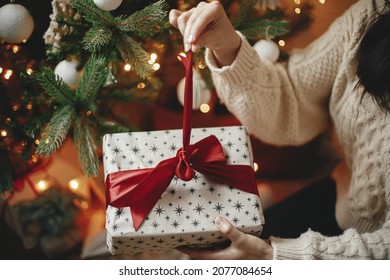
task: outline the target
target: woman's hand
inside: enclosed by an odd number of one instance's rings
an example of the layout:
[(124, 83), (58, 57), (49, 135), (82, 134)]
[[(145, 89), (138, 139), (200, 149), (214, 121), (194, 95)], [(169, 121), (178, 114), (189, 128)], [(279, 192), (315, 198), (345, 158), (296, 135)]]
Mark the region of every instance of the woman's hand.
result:
[(170, 11), (169, 16), (170, 23), (174, 26), (179, 29), (183, 36), (184, 50), (187, 51), (191, 49), (193, 52), (197, 52), (201, 47), (206, 47), (212, 50), (220, 66), (230, 65), (234, 61), (241, 44), (241, 40), (228, 18), (222, 5), (217, 0), (209, 3), (203, 2), (199, 3), (197, 7), (185, 12), (181, 12), (175, 9)]
[(252, 235), (243, 233), (236, 228), (228, 221), (221, 217), (217, 217), (214, 222), (218, 228), (231, 242), (230, 246), (224, 249), (212, 250), (195, 249), (184, 247), (176, 248), (180, 251), (196, 259), (214, 260), (221, 259), (229, 260), (240, 259), (273, 259), (273, 250), (270, 244), (266, 241)]

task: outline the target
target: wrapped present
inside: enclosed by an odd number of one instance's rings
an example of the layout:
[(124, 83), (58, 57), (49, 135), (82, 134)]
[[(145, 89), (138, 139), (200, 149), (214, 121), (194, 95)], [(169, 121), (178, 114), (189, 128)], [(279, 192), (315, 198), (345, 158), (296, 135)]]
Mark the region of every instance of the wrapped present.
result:
[[(185, 101), (183, 124), (183, 130), (154, 131), (110, 134), (103, 136), (103, 155), (107, 202), (106, 216), (107, 244), (111, 254), (133, 254), (154, 251), (162, 251), (181, 246), (212, 246), (226, 239), (217, 229), (213, 220), (218, 215), (223, 216), (244, 232), (257, 235), (261, 232), (264, 220), (259, 196), (252, 166), (253, 162), (250, 139), (245, 127), (240, 126), (191, 129), (192, 95), (188, 94)], [(187, 77), (191, 77), (192, 66), (190, 57), (184, 60)], [(191, 79), (186, 80), (186, 92), (190, 92), (192, 88)]]

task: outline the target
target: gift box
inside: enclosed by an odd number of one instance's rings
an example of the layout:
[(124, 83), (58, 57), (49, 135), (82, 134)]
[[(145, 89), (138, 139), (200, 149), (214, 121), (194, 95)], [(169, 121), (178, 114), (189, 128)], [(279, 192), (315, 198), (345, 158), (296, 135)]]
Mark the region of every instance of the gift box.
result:
[(243, 232), (255, 235), (260, 235), (264, 221), (261, 204), (254, 175), (252, 152), (249, 136), (244, 126), (204, 128), (191, 129), (192, 93), (192, 73), (191, 52), (188, 58), (181, 57), (186, 69), (186, 77), (183, 122), (183, 129), (172, 130), (109, 134), (103, 137), (103, 157), (107, 204), (106, 215), (107, 245), (111, 254), (132, 254), (155, 251), (163, 251), (180, 246), (210, 247), (223, 242), (225, 238), (217, 229), (214, 223), (215, 216), (223, 216)]
[[(111, 253), (116, 254), (165, 250), (183, 245), (202, 245), (211, 246), (211, 244), (222, 242), (224, 238), (214, 225), (213, 219), (218, 215), (223, 216), (244, 232), (257, 235), (261, 232), (264, 221), (260, 200), (257, 194), (249, 193), (209, 178), (200, 172), (196, 172), (195, 176), (189, 181), (183, 181), (175, 175), (159, 199), (137, 230), (134, 228), (130, 207), (119, 208), (108, 205), (106, 213), (107, 244)], [(123, 133), (105, 135), (103, 141), (105, 178), (111, 174), (117, 174), (127, 170), (143, 170), (153, 168), (164, 159), (174, 157), (181, 145), (181, 138), (182, 130)], [(244, 126), (233, 127), (205, 128), (192, 129), (191, 139), (195, 142), (201, 140), (210, 135), (215, 135), (222, 145), (229, 166), (242, 165), (251, 166), (253, 162), (249, 137)]]

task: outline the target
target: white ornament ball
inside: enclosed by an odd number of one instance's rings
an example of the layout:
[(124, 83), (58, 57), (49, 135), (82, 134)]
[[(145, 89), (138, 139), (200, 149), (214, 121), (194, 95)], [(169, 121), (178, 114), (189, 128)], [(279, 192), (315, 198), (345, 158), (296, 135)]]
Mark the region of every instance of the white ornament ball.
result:
[(31, 35), (33, 31), (34, 27), (34, 21), (31, 15), (27, 9), (23, 6), (18, 4), (6, 4), (0, 8), (0, 38), (9, 43), (20, 43), (28, 39)]
[[(200, 73), (196, 71), (194, 71), (193, 76), (193, 110), (199, 110), (202, 104), (206, 104), (210, 101), (211, 97), (211, 93), (207, 86), (205, 82), (201, 77)], [(177, 86), (177, 97), (180, 104), (184, 106), (184, 102), (185, 84), (186, 79), (184, 76), (179, 82)]]
[(122, 1), (123, 0), (93, 0), (96, 5), (101, 9), (107, 11), (111, 11), (116, 9), (121, 5)]
[(80, 73), (77, 69), (78, 65), (77, 61), (72, 60), (68, 61), (69, 60), (64, 60), (60, 62), (59, 62), (55, 68), (54, 71), (55, 74), (62, 78), (69, 87), (74, 88), (76, 87), (80, 79)]
[(273, 63), (277, 61), (279, 57), (280, 51), (278, 46), (274, 41), (270, 40), (266, 40), (262, 39), (264, 40), (260, 40), (253, 45), (255, 46), (253, 46), (258, 54), (263, 61), (267, 60)]

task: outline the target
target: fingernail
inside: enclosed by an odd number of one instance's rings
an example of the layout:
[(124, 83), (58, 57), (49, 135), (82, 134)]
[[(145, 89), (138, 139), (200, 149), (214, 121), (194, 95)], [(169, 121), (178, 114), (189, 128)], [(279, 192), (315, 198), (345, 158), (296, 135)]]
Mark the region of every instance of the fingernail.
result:
[(184, 46), (184, 51), (187, 52), (189, 51), (191, 46), (189, 45), (191, 44), (186, 43)]
[(189, 43), (193, 43), (194, 41), (194, 37), (191, 33), (188, 37), (188, 41)]
[(218, 218), (217, 216), (214, 220), (216, 226), (219, 227), (224, 223), (224, 222), (223, 218), (218, 216)]

